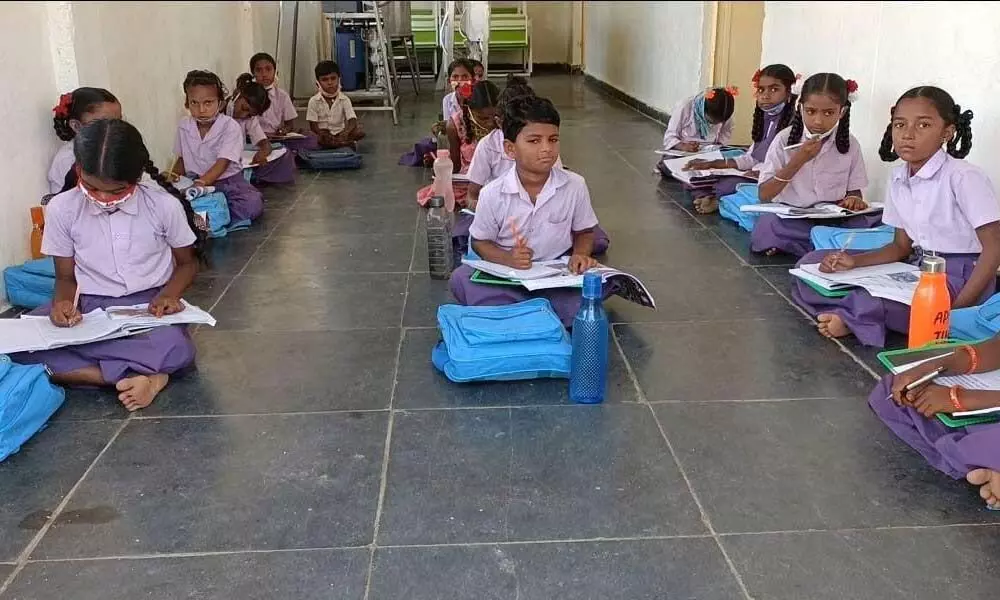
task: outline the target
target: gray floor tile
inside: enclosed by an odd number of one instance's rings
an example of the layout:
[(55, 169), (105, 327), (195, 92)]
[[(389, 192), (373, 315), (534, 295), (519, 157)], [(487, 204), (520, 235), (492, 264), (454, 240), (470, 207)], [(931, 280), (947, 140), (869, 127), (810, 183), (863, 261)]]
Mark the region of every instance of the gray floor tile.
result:
[(126, 418), (128, 414), (117, 397), (118, 392), (110, 388), (90, 389), (71, 388), (66, 390), (66, 395), (64, 403), (53, 417), (53, 421), (120, 420)]
[(305, 411), (379, 409), (388, 407), (400, 334), (399, 328), (345, 332), (238, 332), (205, 330), (197, 338), (198, 356), (196, 369), (170, 384), (143, 416), (243, 413), (281, 413)]
[(227, 550), (313, 548), (363, 545), (370, 543), (387, 420), (383, 412), (322, 415), (175, 419), (132, 421), (78, 490), (65, 510), (71, 512), (101, 509), (106, 522), (56, 522), (32, 557), (36, 558), (61, 558)]
[(199, 307), (205, 310), (209, 310), (221, 296), (233, 279), (231, 276), (214, 276), (207, 272), (198, 275), (192, 286), (185, 292), (183, 296), (186, 301)]
[(368, 328), (384, 328), (398, 326), (404, 298), (405, 277), (390, 277), (380, 274), (343, 274), (319, 276), (299, 276), (273, 273), (262, 277), (239, 277), (214, 311), (219, 330), (285, 331), (323, 331)]
[(873, 415), (863, 399), (748, 403), (665, 404), (654, 408), (717, 532), (737, 532), (850, 528), (1000, 522), (1000, 517), (985, 510), (976, 490), (964, 482), (955, 482), (927, 466), (923, 458), (900, 441)]
[(440, 305), (455, 303), (449, 287), (449, 280), (432, 280), (428, 273), (412, 273), (409, 280), (403, 323), (403, 327), (437, 327), (437, 310)]
[(14, 561), (36, 534), (48, 517), (83, 474), (107, 443), (120, 424), (115, 422), (90, 422), (86, 423), (53, 423), (30, 440), (17, 453), (0, 462), (0, 557), (0, 561)]
[[(396, 205), (342, 205), (334, 201), (327, 204), (318, 204), (298, 205), (290, 214), (290, 218), (277, 228), (275, 236), (333, 236), (339, 234), (397, 233), (412, 234), (416, 223), (417, 207), (414, 194), (411, 208), (406, 208)], [(409, 193), (415, 194), (415, 189)]]
[(704, 533), (697, 510), (646, 406), (561, 407), (459, 411), (425, 411), (399, 414), (396, 418), (380, 544), (438, 543), (695, 534)]
[[(737, 257), (707, 231), (701, 230), (682, 231), (672, 230), (660, 230), (656, 231), (623, 231), (611, 238), (611, 245), (606, 258), (607, 264), (629, 271), (636, 268), (649, 268), (668, 269), (683, 266), (693, 268), (710, 267), (738, 267), (741, 263)], [(676, 283), (683, 285), (687, 282), (682, 280)]]
[(433, 548), (395, 548), (377, 551), (372, 596), (387, 600), (436, 600), (443, 597), (461, 600), (564, 600), (619, 598), (654, 600), (662, 598), (737, 599), (743, 596), (712, 539), (671, 539), (621, 542), (600, 542)]
[(241, 235), (242, 232), (236, 232), (226, 237), (211, 240), (207, 253), (208, 265), (204, 269), (203, 275), (217, 276), (232, 276), (238, 274), (244, 267), (263, 242), (263, 236)]
[(257, 553), (131, 560), (109, 560), (30, 563), (17, 577), (7, 596), (19, 600), (40, 600), (53, 598), (54, 590), (71, 591), (73, 600), (172, 600), (180, 598), (202, 598), (216, 600), (271, 600), (275, 599), (322, 600), (331, 598), (357, 600), (363, 599), (369, 550), (353, 550), (320, 550), (304, 552)]
[[(512, 382), (468, 383), (462, 384), (451, 382), (434, 367), (430, 360), (431, 350), (441, 337), (436, 329), (406, 330), (401, 351), (394, 407), (403, 409), (422, 408), (467, 408), (478, 407), (571, 404), (568, 394), (568, 381), (563, 379), (541, 379)], [(610, 349), (609, 369), (605, 403), (634, 402), (639, 400), (637, 391), (627, 371), (624, 361), (613, 344)]]
[(820, 337), (803, 318), (781, 319), (616, 325), (614, 331), (648, 401), (739, 400), (798, 398), (865, 397), (875, 382), (870, 375), (834, 345)]
[(249, 276), (266, 276), (272, 273), (279, 272), (290, 275), (306, 275), (321, 277), (328, 274), (351, 273), (396, 273), (408, 271), (413, 251), (413, 234), (353, 234), (341, 233), (327, 237), (274, 237), (267, 241), (249, 265), (245, 273)]
[(724, 537), (723, 542), (753, 597), (774, 600), (874, 600), (963, 600), (994, 597), (1000, 584), (1000, 532), (994, 527), (958, 527), (954, 528), (909, 529), (873, 531), (821, 532)]

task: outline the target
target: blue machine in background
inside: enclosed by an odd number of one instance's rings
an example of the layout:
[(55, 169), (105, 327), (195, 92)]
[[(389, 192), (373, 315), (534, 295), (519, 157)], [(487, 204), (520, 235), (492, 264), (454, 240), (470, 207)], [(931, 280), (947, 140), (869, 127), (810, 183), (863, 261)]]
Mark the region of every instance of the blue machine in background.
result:
[(366, 64), (367, 60), (365, 43), (362, 30), (354, 27), (338, 27), (335, 36), (335, 59), (341, 70), (341, 86), (343, 91), (352, 91), (367, 88), (366, 73)]

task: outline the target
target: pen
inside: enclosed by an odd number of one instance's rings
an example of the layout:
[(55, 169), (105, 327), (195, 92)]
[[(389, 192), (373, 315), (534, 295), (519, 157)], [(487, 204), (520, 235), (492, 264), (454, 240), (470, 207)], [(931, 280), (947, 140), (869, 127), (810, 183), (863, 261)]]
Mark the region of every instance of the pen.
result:
[(903, 389), (907, 392), (912, 391), (939, 376), (945, 369), (943, 366), (928, 373), (924, 376), (909, 384)]

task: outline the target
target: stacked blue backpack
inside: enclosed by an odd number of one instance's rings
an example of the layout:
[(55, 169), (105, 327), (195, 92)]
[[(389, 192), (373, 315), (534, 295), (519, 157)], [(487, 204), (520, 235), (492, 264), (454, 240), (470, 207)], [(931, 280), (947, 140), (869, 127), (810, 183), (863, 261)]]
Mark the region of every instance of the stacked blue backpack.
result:
[(883, 225), (877, 228), (865, 229), (855, 229), (826, 226), (815, 226), (811, 229), (810, 238), (815, 250), (837, 250), (842, 249), (847, 240), (851, 240), (850, 249), (866, 251), (884, 247), (893, 241), (895, 233), (894, 228), (888, 225)]
[(202, 195), (190, 201), (192, 209), (197, 213), (203, 213), (207, 214), (209, 230), (208, 234), (210, 238), (214, 238), (225, 237), (230, 229), (231, 217), (226, 196), (221, 192), (213, 192), (213, 193)]
[(950, 318), (950, 337), (961, 341), (979, 341), (991, 338), (1000, 333), (1000, 294), (996, 294), (981, 305), (960, 309), (952, 310)]
[(44, 427), (48, 420), (64, 402), (65, 396), (64, 390), (50, 382), (47, 368), (41, 365), (16, 365), (5, 355), (0, 355), (0, 462), (18, 451), (25, 442)]
[(15, 306), (34, 309), (52, 300), (54, 293), (55, 283), (54, 260), (49, 257), (30, 261), (21, 265), (5, 268), (3, 274), (4, 284), (9, 302)]
[(536, 298), (515, 304), (500, 306), (480, 306), (444, 305), (439, 307), (437, 315), (442, 339), (432, 351), (432, 361), (435, 367), (453, 382), (497, 381), (520, 380), (540, 378), (568, 378), (570, 373), (572, 348), (569, 335), (545, 298)]
[(722, 197), (719, 202), (719, 212), (722, 217), (736, 222), (741, 228), (747, 231), (752, 231), (759, 215), (752, 213), (745, 213), (740, 211), (741, 206), (759, 203), (757, 184), (749, 183), (742, 183), (737, 185), (735, 193)]
[(298, 151), (298, 158), (309, 168), (313, 170), (336, 170), (357, 169), (362, 166), (362, 155), (348, 148), (341, 148), (337, 149), (316, 150), (308, 151)]

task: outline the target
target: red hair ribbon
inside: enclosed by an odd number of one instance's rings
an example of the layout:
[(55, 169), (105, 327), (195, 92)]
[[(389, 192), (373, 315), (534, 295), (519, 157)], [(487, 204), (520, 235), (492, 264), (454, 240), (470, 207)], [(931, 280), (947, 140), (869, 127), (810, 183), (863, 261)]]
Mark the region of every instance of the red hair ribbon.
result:
[(724, 88), (730, 95), (734, 97), (734, 98), (739, 96), (739, 89), (736, 85), (731, 85)]
[(55, 116), (59, 118), (69, 118), (72, 105), (72, 93), (65, 93), (60, 96), (59, 102), (52, 110)]
[(795, 76), (795, 80), (798, 81), (802, 79), (803, 77), (804, 76), (800, 73), (796, 73)]
[(853, 94), (858, 91), (859, 87), (857, 82), (852, 79), (846, 79), (846, 87), (848, 94)]
[(704, 93), (704, 98), (707, 100), (713, 100), (716, 94), (716, 90), (714, 88), (710, 88)]
[(761, 75), (762, 71), (761, 69), (757, 69), (753, 75), (751, 79), (751, 82), (756, 86), (759, 82)]

